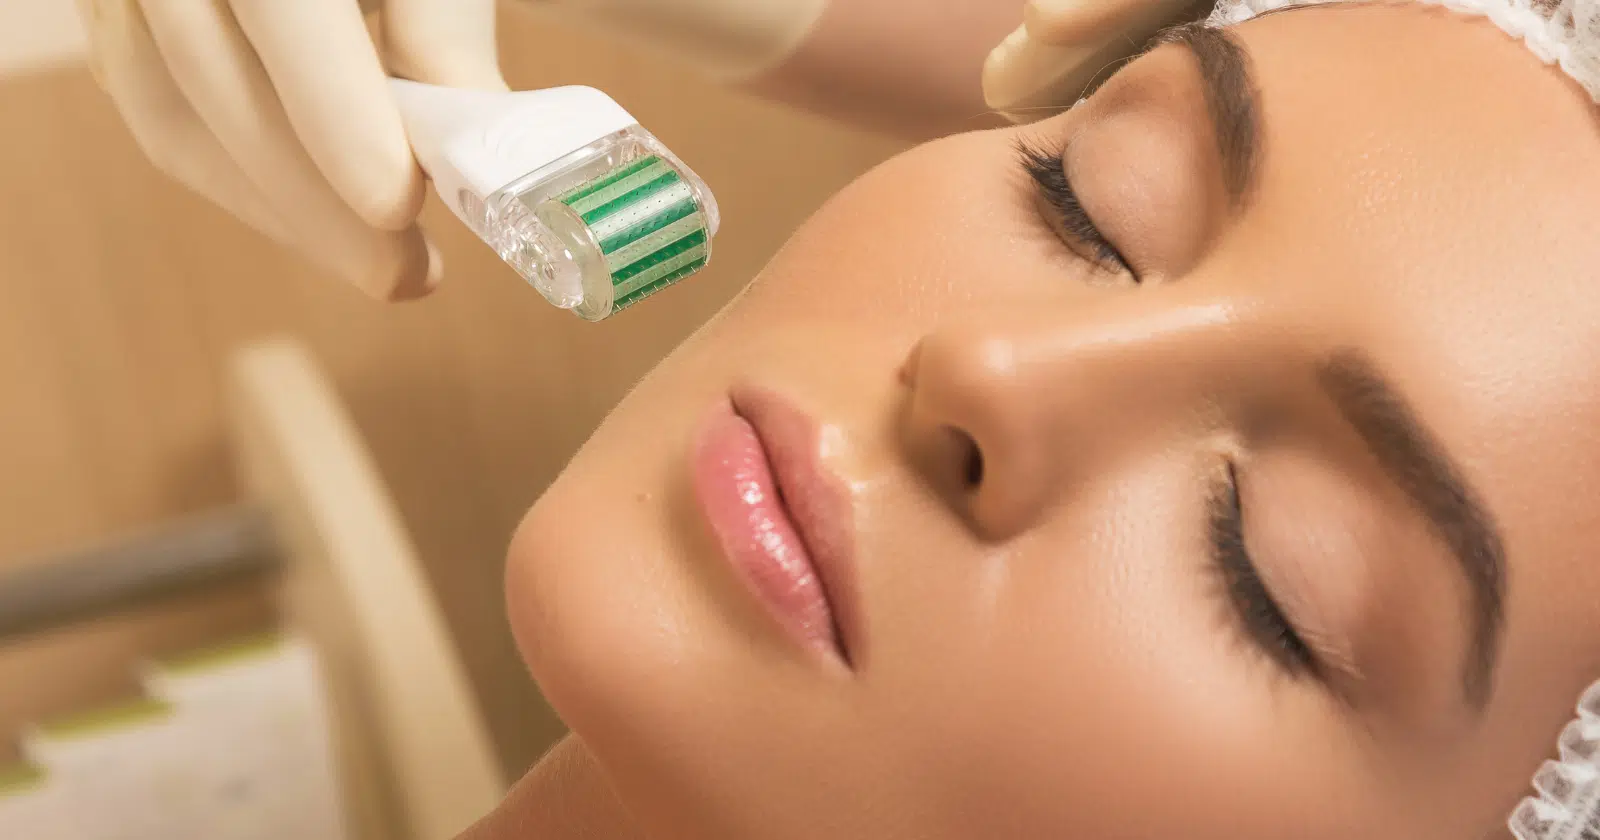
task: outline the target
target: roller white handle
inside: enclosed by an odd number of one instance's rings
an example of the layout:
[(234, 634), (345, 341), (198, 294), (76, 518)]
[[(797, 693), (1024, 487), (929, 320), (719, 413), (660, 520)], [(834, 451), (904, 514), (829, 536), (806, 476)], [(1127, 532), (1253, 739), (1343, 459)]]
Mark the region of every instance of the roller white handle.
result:
[(396, 79), (390, 80), (414, 152), (442, 200), (471, 225), (464, 215), (460, 194), (464, 189), (481, 200), (519, 178), (601, 138), (637, 123), (634, 118), (606, 94), (590, 87), (574, 86), (519, 92), (489, 92), (444, 88)]

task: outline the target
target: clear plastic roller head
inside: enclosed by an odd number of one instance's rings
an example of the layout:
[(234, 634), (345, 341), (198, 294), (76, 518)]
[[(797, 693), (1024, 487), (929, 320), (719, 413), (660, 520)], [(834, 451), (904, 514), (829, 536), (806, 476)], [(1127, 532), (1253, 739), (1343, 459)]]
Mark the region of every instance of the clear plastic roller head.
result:
[(1559, 760), (1545, 762), (1535, 777), (1532, 785), (1539, 796), (1524, 799), (1511, 817), (1510, 828), (1518, 840), (1600, 840), (1600, 682), (1586, 692), (1579, 704), (1578, 717), (1563, 730), (1558, 741)]
[(607, 136), (521, 178), (481, 200), (465, 193), (459, 198), (475, 231), (551, 303), (591, 321), (601, 320), (703, 269), (710, 258), (712, 240), (720, 221), (714, 198), (703, 182), (652, 135), (636, 125)]

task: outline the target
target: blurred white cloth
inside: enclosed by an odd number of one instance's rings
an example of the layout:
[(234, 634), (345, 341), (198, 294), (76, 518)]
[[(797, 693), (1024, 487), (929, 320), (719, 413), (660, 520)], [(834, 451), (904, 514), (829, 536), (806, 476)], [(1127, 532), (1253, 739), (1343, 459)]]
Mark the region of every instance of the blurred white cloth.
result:
[(217, 661), (154, 671), (147, 682), (147, 700), (81, 721), (46, 727), (26, 740), (26, 753), (42, 774), (35, 784), (0, 795), (0, 837), (34, 840), (285, 840), (346, 840), (346, 820), (337, 770), (331, 719), (316, 658), (305, 643), (284, 641)]

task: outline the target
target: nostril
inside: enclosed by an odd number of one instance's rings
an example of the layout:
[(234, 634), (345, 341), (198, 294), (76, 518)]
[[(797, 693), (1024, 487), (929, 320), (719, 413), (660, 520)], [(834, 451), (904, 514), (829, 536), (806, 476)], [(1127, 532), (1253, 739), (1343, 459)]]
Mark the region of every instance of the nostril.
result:
[(977, 489), (981, 484), (984, 477), (985, 467), (983, 455), (975, 440), (969, 435), (956, 429), (955, 434), (960, 442), (963, 452), (963, 474), (966, 490), (971, 491)]

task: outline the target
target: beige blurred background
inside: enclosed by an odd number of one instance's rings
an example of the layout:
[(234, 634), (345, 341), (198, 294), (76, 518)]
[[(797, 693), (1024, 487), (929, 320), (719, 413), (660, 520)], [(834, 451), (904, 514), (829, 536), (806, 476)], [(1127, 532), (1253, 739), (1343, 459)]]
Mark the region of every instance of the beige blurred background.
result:
[[(710, 85), (682, 67), (564, 29), (525, 8), (503, 9), (502, 52), (507, 77), (518, 89), (584, 82), (610, 92), (712, 184), (725, 217), (711, 270), (613, 321), (593, 326), (549, 307), (435, 203), (425, 214), (450, 267), (441, 293), (424, 302), (384, 308), (323, 277), (164, 179), (146, 163), (75, 55), (80, 43), (70, 0), (0, 1), (0, 430), (0, 568), (229, 501), (236, 497), (220, 392), (225, 354), (248, 340), (284, 333), (304, 340), (331, 374), (373, 453), (420, 552), (508, 771), (518, 772), (560, 732), (519, 664), (504, 622), (500, 585), (502, 551), (515, 523), (611, 405), (659, 358), (738, 290), (805, 216), (841, 185), (900, 147), (896, 140), (864, 134)], [(132, 690), (126, 659), (262, 624), (269, 608), (261, 591), (237, 586), (110, 617), (63, 633), (0, 643), (0, 762), (20, 721)]]

